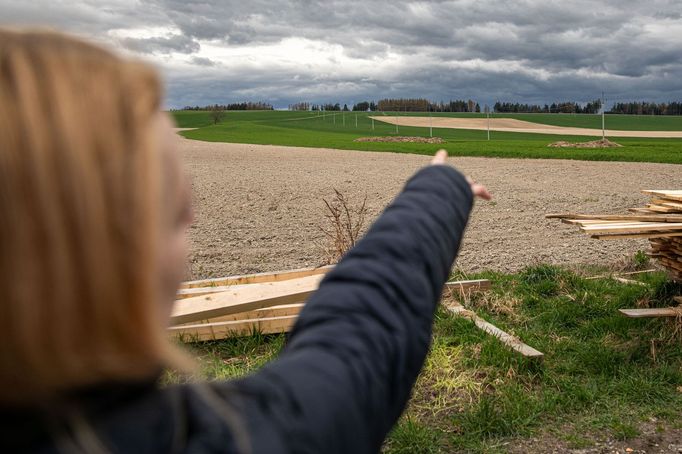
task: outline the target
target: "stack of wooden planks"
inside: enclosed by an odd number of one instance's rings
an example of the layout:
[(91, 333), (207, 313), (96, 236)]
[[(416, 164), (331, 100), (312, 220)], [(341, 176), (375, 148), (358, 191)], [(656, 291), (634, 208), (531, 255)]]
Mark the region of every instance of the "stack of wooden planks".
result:
[[(318, 287), (323, 277), (333, 266), (320, 267), (270, 273), (265, 273), (186, 282), (182, 284), (173, 307), (171, 318), (170, 334), (184, 342), (193, 342), (214, 340), (251, 335), (256, 333), (267, 334), (287, 332), (292, 328), (307, 299)], [(448, 288), (459, 293), (464, 294), (490, 289), (490, 280), (465, 280), (446, 283)]]
[[(649, 256), (656, 259), (661, 266), (666, 269), (673, 280), (682, 282), (682, 190), (642, 190), (652, 198), (645, 207), (628, 209), (631, 214), (616, 215), (582, 214), (567, 213), (563, 214), (547, 214), (546, 218), (557, 218), (566, 223), (579, 226), (580, 230), (588, 234), (593, 238), (603, 240), (637, 238), (648, 238), (651, 248), (648, 252)], [(665, 308), (621, 309), (622, 313), (630, 317), (682, 317), (682, 306)], [(676, 302), (681, 303), (682, 298), (676, 297)]]
[(640, 238), (649, 238), (651, 247), (648, 254), (659, 262), (670, 274), (674, 280), (682, 282), (682, 190), (645, 190), (641, 192), (652, 196), (651, 200), (644, 208), (629, 208), (630, 214), (619, 215), (553, 214), (547, 214), (547, 218), (559, 218), (562, 222), (579, 226), (580, 230), (588, 234), (593, 238), (604, 240), (615, 239)]
[(265, 273), (186, 282), (182, 284), (172, 310), (170, 332), (174, 336), (185, 342), (193, 342), (224, 339), (230, 337), (246, 336), (256, 333), (269, 334), (286, 332), (290, 330), (306, 300), (318, 287), (321, 280), (333, 266), (320, 267), (269, 273)]

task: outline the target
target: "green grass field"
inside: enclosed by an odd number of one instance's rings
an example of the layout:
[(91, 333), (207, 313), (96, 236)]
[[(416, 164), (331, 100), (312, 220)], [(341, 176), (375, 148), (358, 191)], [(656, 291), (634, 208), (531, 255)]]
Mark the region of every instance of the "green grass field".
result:
[[(437, 311), (432, 347), (407, 409), (388, 439), (384, 451), (392, 453), (483, 452), (504, 452), (518, 440), (539, 436), (555, 438), (568, 447), (581, 448), (592, 446), (603, 437), (627, 440), (638, 436), (642, 422), (656, 418), (661, 427), (679, 428), (682, 404), (682, 356), (679, 321), (659, 319), (627, 319), (617, 309), (642, 306), (668, 306), (682, 290), (682, 285), (670, 283), (661, 272), (640, 277), (645, 286), (623, 284), (611, 279), (586, 280), (577, 273), (541, 264), (516, 274), (485, 273), (459, 277), (492, 279), (493, 291), (472, 297), (465, 305), (497, 326), (520, 337), (523, 341), (545, 353), (543, 363), (529, 362), (506, 348), (499, 341), (476, 328), (470, 321), (453, 316), (444, 310)], [(277, 355), (285, 340), (283, 335), (249, 337), (194, 345), (193, 351), (200, 361), (202, 378), (223, 379), (238, 377), (256, 369)], [(581, 270), (600, 274), (603, 270)]]
[[(321, 115), (311, 112), (269, 111), (229, 111), (219, 125), (213, 125), (207, 112), (179, 111), (173, 113), (178, 126), (199, 129), (181, 132), (186, 138), (206, 141), (281, 145), (294, 146), (432, 154), (439, 148), (446, 148), (452, 156), (482, 156), (520, 158), (557, 158), (586, 160), (682, 163), (682, 139), (656, 139), (622, 138), (614, 139), (624, 147), (612, 149), (565, 149), (547, 148), (548, 144), (559, 140), (574, 141), (592, 140), (601, 137), (597, 129), (594, 137), (558, 136), (534, 134), (491, 132), (491, 141), (486, 140), (486, 131), (433, 128), (433, 135), (447, 140), (445, 144), (383, 143), (353, 142), (358, 137), (395, 135), (428, 136), (429, 128), (399, 127), (376, 121), (373, 128), (369, 114), (352, 112)], [(606, 129), (633, 130), (682, 130), (682, 117), (607, 115)], [(601, 117), (596, 115), (538, 114), (495, 114), (496, 117), (511, 118), (559, 126), (600, 128)], [(444, 114), (438, 116), (484, 116), (481, 114)], [(408, 115), (429, 115), (425, 113), (408, 113)]]

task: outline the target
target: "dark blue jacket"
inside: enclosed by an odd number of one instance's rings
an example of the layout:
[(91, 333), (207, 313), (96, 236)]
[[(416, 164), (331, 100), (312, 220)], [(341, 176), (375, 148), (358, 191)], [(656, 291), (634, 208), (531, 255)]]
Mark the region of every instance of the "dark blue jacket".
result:
[(254, 453), (375, 453), (404, 409), (430, 344), (432, 320), (445, 282), (453, 265), (473, 202), (472, 191), (462, 175), (448, 166), (430, 166), (418, 172), (362, 239), (323, 280), (318, 291), (307, 302), (280, 357), (253, 374), (237, 381), (161, 388), (152, 383), (103, 385), (74, 393), (70, 409), (61, 408), (0, 410), (0, 451), (54, 451), (56, 437), (60, 444), (84, 445), (90, 451), (94, 442), (108, 452), (233, 452), (239, 440)]

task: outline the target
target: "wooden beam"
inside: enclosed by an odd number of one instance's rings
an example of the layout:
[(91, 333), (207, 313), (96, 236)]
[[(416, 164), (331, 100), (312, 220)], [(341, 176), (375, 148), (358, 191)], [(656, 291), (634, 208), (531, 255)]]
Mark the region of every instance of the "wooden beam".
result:
[(632, 309), (619, 309), (620, 312), (626, 316), (632, 318), (639, 318), (662, 317), (675, 317), (682, 316), (682, 308), (670, 307), (665, 308), (654, 308)]
[(320, 274), (306, 277), (278, 282), (271, 282), (231, 286), (229, 291), (208, 295), (176, 300), (172, 312), (170, 324), (175, 325), (192, 322), (269, 307), (304, 302), (318, 287), (324, 275)]
[(334, 265), (311, 268), (305, 268), (293, 270), (270, 272), (253, 274), (233, 276), (219, 278), (199, 280), (183, 282), (180, 286), (180, 289), (237, 285), (271, 282), (277, 282), (311, 276), (315, 275), (324, 274), (333, 269)]
[(526, 357), (539, 360), (543, 358), (544, 354), (527, 345), (514, 336), (505, 332), (479, 317), (473, 312), (468, 310), (460, 305), (456, 304), (454, 305), (445, 305), (446, 309), (455, 315), (469, 318), (480, 329), (497, 338), (508, 347)]
[(184, 342), (189, 342), (217, 340), (233, 337), (248, 336), (255, 333), (268, 334), (288, 332), (292, 328), (298, 316), (294, 316), (272, 317), (253, 319), (210, 323), (206, 324), (186, 325), (171, 327), (168, 329), (170, 334)]

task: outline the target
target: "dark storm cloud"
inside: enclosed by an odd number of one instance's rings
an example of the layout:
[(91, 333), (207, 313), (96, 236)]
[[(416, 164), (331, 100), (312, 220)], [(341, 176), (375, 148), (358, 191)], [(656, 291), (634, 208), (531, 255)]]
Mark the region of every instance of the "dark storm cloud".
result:
[[(575, 1), (541, 0), (499, 1), (487, 0), (424, 1), (323, 1), (205, 0), (197, 3), (183, 0), (119, 1), (28, 2), (0, 0), (0, 20), (5, 23), (45, 23), (88, 35), (157, 58), (169, 82), (169, 104), (174, 106), (246, 99), (268, 100), (281, 106), (297, 100), (349, 102), (386, 96), (426, 96), (434, 100), (471, 97), (485, 103), (499, 99), (532, 102), (549, 102), (569, 99), (587, 102), (606, 90), (611, 99), (649, 99), (659, 101), (682, 98), (682, 38), (682, 2), (675, 0), (655, 0), (644, 2), (631, 0)], [(260, 49), (279, 45), (292, 37), (322, 44), (322, 55), (304, 58), (297, 55), (259, 55)], [(132, 28), (137, 34), (125, 34)]]

